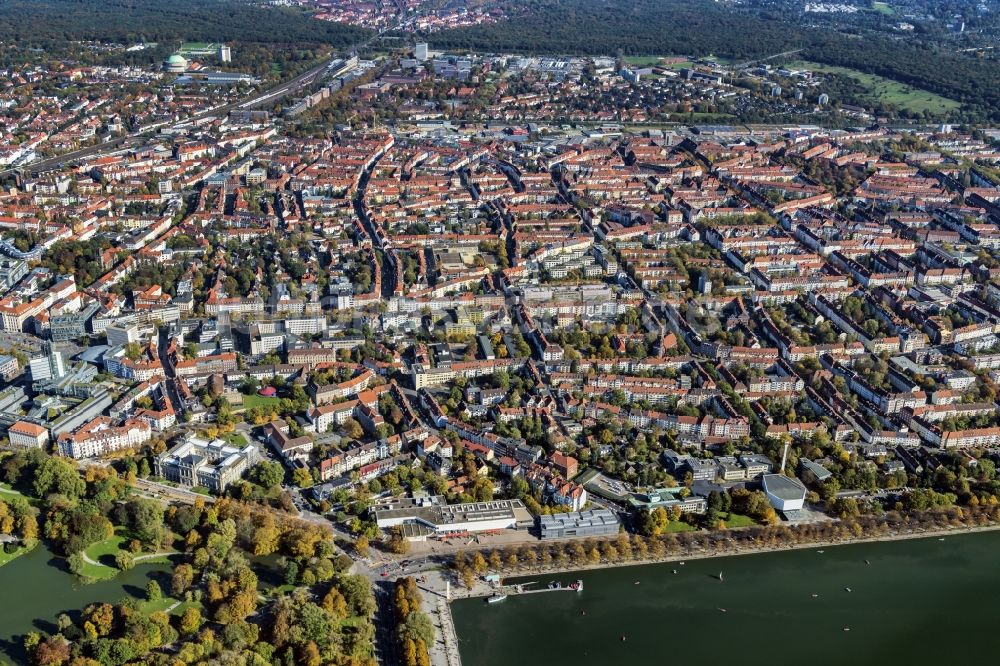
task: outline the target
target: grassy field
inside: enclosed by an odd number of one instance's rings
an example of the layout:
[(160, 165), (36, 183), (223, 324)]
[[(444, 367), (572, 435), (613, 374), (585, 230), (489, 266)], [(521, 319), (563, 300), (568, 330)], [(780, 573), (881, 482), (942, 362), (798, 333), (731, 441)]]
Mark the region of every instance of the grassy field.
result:
[(652, 66), (657, 64), (661, 58), (661, 56), (626, 56), (625, 61), (631, 65), (644, 66)]
[(827, 65), (805, 61), (788, 63), (787, 67), (795, 69), (806, 69), (811, 71), (838, 74), (852, 78), (864, 86), (872, 102), (882, 102), (914, 112), (928, 111), (934, 114), (943, 114), (960, 108), (961, 104), (954, 100), (890, 79), (849, 68)]
[(36, 540), (35, 544), (30, 547), (22, 546), (12, 553), (7, 553), (0, 547), (0, 567), (23, 555), (29, 552), (39, 544)]
[(117, 568), (105, 566), (100, 564), (94, 565), (88, 562), (84, 562), (80, 568), (79, 575), (87, 582), (109, 580), (115, 577), (120, 572)]
[(888, 3), (884, 2), (874, 1), (872, 4), (872, 9), (877, 12), (887, 15), (894, 15), (895, 11)]
[(243, 406), (245, 409), (249, 409), (257, 407), (276, 407), (280, 400), (280, 398), (262, 396), (257, 394), (248, 395), (243, 397)]
[(110, 568), (114, 568), (114, 559), (116, 555), (123, 547), (123, 545), (127, 538), (122, 532), (118, 531), (110, 538), (93, 544), (85, 550), (85, 554), (93, 560), (102, 564)]
[(223, 434), (222, 438), (229, 443), (235, 446), (244, 447), (249, 443), (246, 439), (242, 432), (236, 430)]
[(720, 517), (725, 523), (727, 528), (739, 528), (752, 526), (756, 524), (752, 518), (741, 514), (731, 513), (720, 513)]
[(668, 523), (663, 533), (675, 533), (695, 531), (697, 528), (687, 523), (679, 521), (673, 521)]
[[(628, 64), (640, 67), (650, 67), (659, 65), (661, 60), (665, 58), (673, 58), (676, 56), (625, 56), (625, 60)], [(692, 63), (687, 60), (679, 62), (669, 62), (662, 66), (668, 69), (678, 70), (687, 67), (691, 67)]]
[(0, 482), (0, 499), (2, 499), (6, 496), (16, 496), (25, 498), (31, 506), (36, 506), (39, 504), (40, 500), (25, 495), (8, 484), (4, 482)]
[[(113, 536), (107, 539), (94, 543), (84, 551), (87, 557), (99, 564), (95, 565), (85, 561), (82, 575), (87, 577), (102, 580), (111, 579), (120, 572), (115, 563), (115, 557), (119, 551), (123, 550), (129, 540), (123, 529), (119, 528)], [(141, 558), (135, 565), (150, 564), (171, 564), (170, 554), (161, 554), (149, 558), (150, 553), (134, 553), (135, 558)]]

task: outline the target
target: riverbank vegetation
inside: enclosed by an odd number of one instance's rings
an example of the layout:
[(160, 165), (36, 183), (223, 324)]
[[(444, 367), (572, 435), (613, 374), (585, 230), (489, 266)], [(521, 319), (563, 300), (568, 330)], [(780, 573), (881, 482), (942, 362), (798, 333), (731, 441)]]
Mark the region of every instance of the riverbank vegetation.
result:
[[(193, 504), (169, 505), (134, 495), (129, 482), (135, 473), (118, 474), (111, 466), (77, 469), (73, 462), (26, 449), (0, 459), (0, 476), (26, 498), (9, 491), (0, 496), (0, 534), (14, 534), (25, 540), (44, 537), (47, 546), (64, 557), (67, 568), (81, 577), (105, 578), (147, 562), (172, 565), (165, 576), (152, 576), (140, 597), (88, 606), (77, 616), (61, 615), (54, 631), (30, 633), (23, 638), (25, 661), (38, 665), (89, 664), (184, 664), (207, 663), (370, 666), (374, 664), (374, 598), (368, 579), (347, 573), (352, 560), (336, 553), (331, 532), (321, 526), (281, 515), (266, 507), (224, 498), (212, 504), (200, 499)], [(404, 623), (420, 635), (419, 619)]]
[(31, 550), (38, 543), (38, 524), (35, 511), (24, 496), (14, 492), (6, 492), (0, 495), (0, 566)]
[(877, 515), (856, 515), (840, 519), (798, 524), (757, 525), (740, 529), (694, 531), (679, 533), (669, 532), (654, 536), (630, 535), (623, 532), (612, 538), (549, 542), (484, 550), (466, 550), (453, 555), (450, 565), (454, 578), (468, 589), (472, 589), (477, 578), (488, 572), (506, 575), (552, 570), (565, 570), (661, 561), (667, 559), (734, 554), (819, 544), (912, 537), (949, 530), (995, 528), (1000, 527), (1000, 504), (962, 507), (953, 506), (912, 511), (891, 510)]

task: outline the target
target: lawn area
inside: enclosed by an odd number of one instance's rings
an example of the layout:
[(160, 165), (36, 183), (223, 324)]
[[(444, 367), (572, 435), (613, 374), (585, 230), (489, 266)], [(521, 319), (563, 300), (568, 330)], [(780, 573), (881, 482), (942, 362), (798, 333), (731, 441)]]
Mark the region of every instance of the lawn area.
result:
[(40, 543), (36, 541), (34, 545), (29, 547), (22, 546), (12, 553), (7, 553), (0, 547), (0, 567), (29, 552)]
[(264, 591), (266, 596), (276, 598), (291, 593), (296, 587), (295, 585), (285, 584), (272, 587)]
[(0, 482), (0, 494), (4, 494), (23, 495), (18, 491), (13, 489), (9, 484), (4, 482)]
[(652, 66), (657, 64), (660, 60), (662, 56), (626, 56), (625, 61), (631, 65), (644, 66)]
[(114, 560), (115, 556), (122, 548), (124, 543), (127, 539), (123, 532), (119, 530), (110, 538), (93, 544), (85, 550), (85, 554), (93, 560), (109, 567), (114, 568)]
[(78, 574), (85, 579), (90, 579), (97, 581), (109, 580), (115, 577), (119, 572), (118, 568), (106, 566), (102, 564), (95, 565), (84, 561)]
[(37, 507), (41, 500), (25, 495), (8, 484), (0, 481), (0, 500), (14, 496), (21, 497), (27, 500), (30, 505)]
[[(107, 580), (112, 578), (120, 572), (115, 563), (115, 557), (119, 551), (124, 549), (129, 539), (123, 529), (119, 528), (113, 536), (107, 539), (94, 543), (84, 551), (85, 555), (98, 565), (84, 562), (84, 570), (80, 573), (84, 576), (100, 580)], [(170, 555), (164, 554), (148, 557), (149, 553), (134, 553), (136, 559), (136, 566), (147, 564), (171, 564)]]
[(235, 446), (244, 447), (249, 443), (242, 432), (236, 430), (223, 434), (222, 438), (227, 442)]
[[(171, 615), (178, 616), (182, 615), (187, 608), (194, 607), (203, 610), (203, 606), (200, 602), (194, 601), (189, 602), (182, 602), (175, 608), (170, 612)], [(171, 599), (171, 604), (176, 600)], [(167, 607), (169, 608), (169, 604)]]
[(894, 15), (895, 11), (887, 2), (872, 1), (872, 9), (877, 12), (887, 15)]
[(257, 394), (243, 396), (243, 409), (249, 409), (257, 407), (276, 407), (280, 402), (280, 398), (262, 396)]
[(673, 521), (668, 523), (663, 533), (678, 533), (682, 532), (695, 531), (697, 528), (687, 523), (679, 521)]
[(139, 602), (139, 611), (146, 615), (149, 615), (155, 612), (165, 611), (179, 601), (170, 597), (165, 596), (156, 601), (145, 601)]
[(827, 65), (806, 61), (796, 61), (786, 66), (795, 69), (805, 69), (817, 72), (824, 72), (843, 75), (854, 79), (866, 88), (868, 98), (873, 102), (883, 102), (907, 110), (920, 113), (927, 111), (933, 114), (943, 114), (960, 108), (961, 104), (954, 100), (890, 79), (849, 68)]
[(747, 527), (757, 524), (752, 518), (741, 514), (731, 513), (719, 513), (720, 517), (725, 523), (727, 528), (738, 528)]
[(175, 562), (170, 558), (176, 553), (159, 554), (153, 557), (144, 557), (141, 553), (136, 557), (140, 557), (144, 558), (136, 562), (136, 566), (148, 564), (164, 564), (169, 565)]

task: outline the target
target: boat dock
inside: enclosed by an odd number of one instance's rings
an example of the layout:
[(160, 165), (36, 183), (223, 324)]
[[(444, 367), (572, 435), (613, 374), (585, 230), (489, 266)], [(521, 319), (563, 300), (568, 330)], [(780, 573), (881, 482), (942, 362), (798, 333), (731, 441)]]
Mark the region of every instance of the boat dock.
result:
[(582, 592), (583, 586), (582, 580), (578, 580), (574, 583), (565, 585), (561, 583), (550, 583), (545, 587), (534, 589), (527, 589), (527, 586), (539, 584), (541, 581), (532, 581), (501, 587), (506, 594), (514, 594), (519, 595), (561, 591)]

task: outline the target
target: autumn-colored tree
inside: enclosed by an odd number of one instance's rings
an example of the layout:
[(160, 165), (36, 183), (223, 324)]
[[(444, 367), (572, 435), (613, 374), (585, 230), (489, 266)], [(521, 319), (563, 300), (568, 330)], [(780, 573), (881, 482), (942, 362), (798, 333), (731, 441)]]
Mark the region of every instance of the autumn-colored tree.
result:
[(417, 666), (430, 666), (430, 661), (428, 651), (426, 645), (422, 639), (416, 639), (415, 641), (416, 648)]
[(56, 635), (48, 638), (39, 643), (34, 652), (33, 657), (34, 663), (40, 666), (60, 666), (68, 662), (70, 658), (70, 644), (60, 635)]
[(322, 600), (322, 606), (334, 621), (340, 621), (347, 618), (348, 612), (348, 607), (344, 597), (336, 587), (332, 587)]
[(194, 569), (190, 564), (182, 563), (175, 566), (171, 581), (171, 592), (173, 596), (178, 597), (183, 594), (189, 589), (193, 582), (194, 576)]
[(468, 589), (472, 589), (475, 583), (475, 573), (471, 569), (465, 568), (460, 571), (460, 576), (462, 580), (464, 586)]
[(227, 604), (229, 611), (230, 621), (237, 620), (243, 620), (255, 611), (257, 606), (257, 597), (255, 592), (240, 592), (231, 599)]
[(411, 639), (405, 639), (403, 642), (403, 662), (404, 666), (417, 666), (417, 652), (415, 642)]
[(89, 605), (84, 611), (83, 618), (85, 622), (89, 622), (94, 628), (98, 636), (108, 636), (114, 628), (115, 616), (114, 607), (110, 604), (106, 603)]
[(279, 546), (281, 533), (276, 524), (272, 515), (264, 513), (260, 523), (254, 531), (252, 539), (252, 547), (254, 555), (261, 556), (269, 555), (277, 551)]
[(313, 641), (308, 641), (302, 648), (300, 652), (298, 663), (307, 666), (322, 666), (323, 660), (317, 646)]
[(180, 619), (178, 629), (181, 634), (186, 635), (194, 635), (201, 626), (202, 622), (201, 613), (197, 607), (191, 606), (186, 608)]

